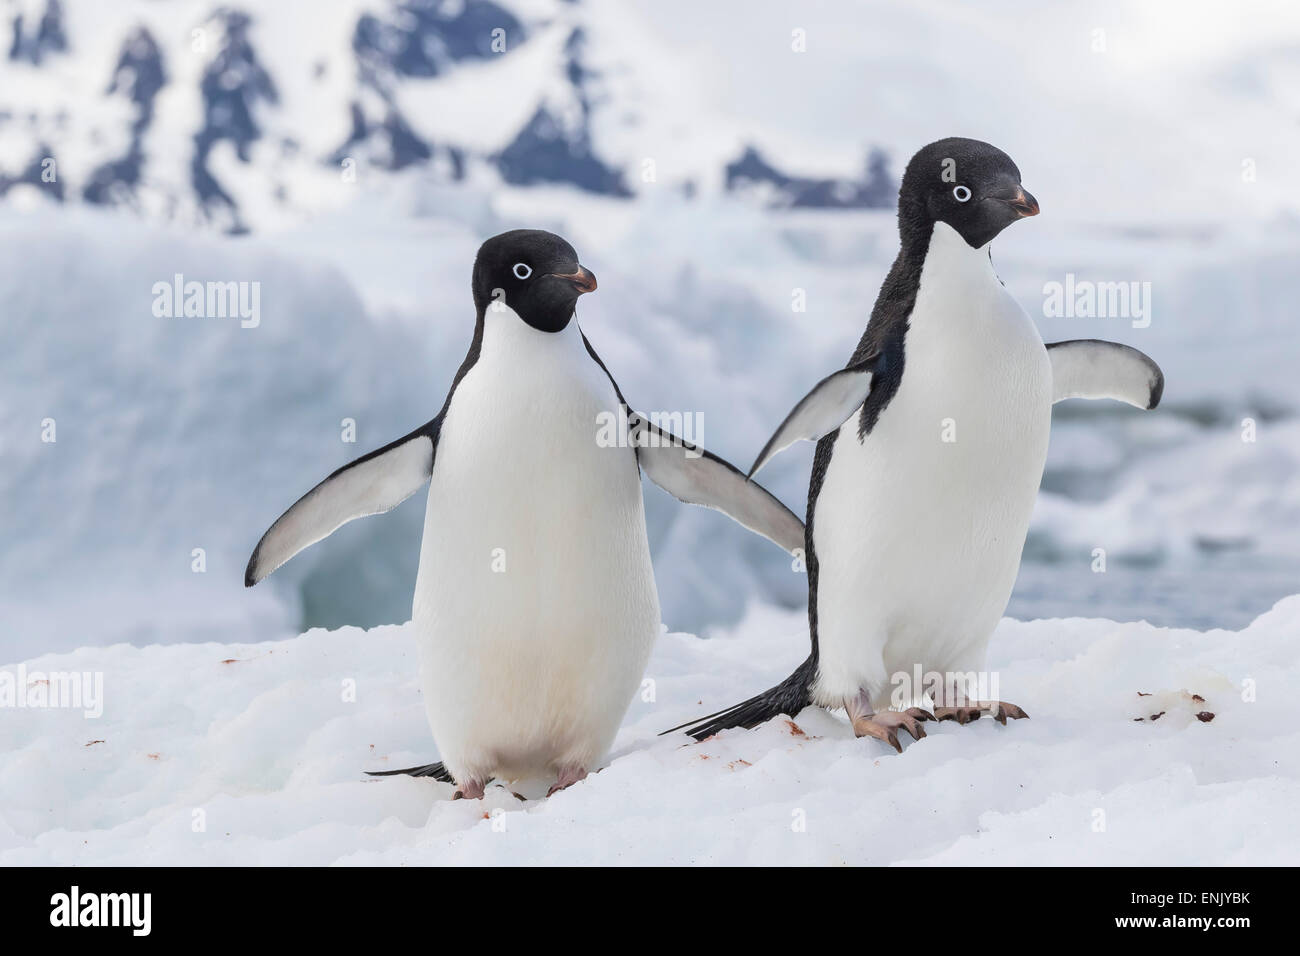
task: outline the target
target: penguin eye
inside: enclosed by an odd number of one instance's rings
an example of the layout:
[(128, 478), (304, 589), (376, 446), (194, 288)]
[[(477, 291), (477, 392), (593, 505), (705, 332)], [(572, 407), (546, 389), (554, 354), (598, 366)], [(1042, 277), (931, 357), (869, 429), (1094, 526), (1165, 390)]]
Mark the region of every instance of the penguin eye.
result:
[(521, 280), (526, 280), (531, 276), (533, 269), (528, 265), (522, 262), (514, 264), (512, 271), (515, 277)]
[(953, 190), (953, 196), (958, 202), (965, 203), (971, 198), (971, 190), (967, 187), (963, 185), (956, 185)]

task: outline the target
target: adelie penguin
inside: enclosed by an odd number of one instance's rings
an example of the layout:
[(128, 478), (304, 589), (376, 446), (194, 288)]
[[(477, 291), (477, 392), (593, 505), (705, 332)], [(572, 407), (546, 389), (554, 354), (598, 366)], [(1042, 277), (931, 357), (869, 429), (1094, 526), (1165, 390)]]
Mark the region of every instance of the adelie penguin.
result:
[[(712, 506), (792, 552), (803, 545), (803, 523), (777, 500), (729, 464), (660, 430), (628, 409), (620, 391), (574, 319), (577, 299), (597, 286), (567, 241), (548, 232), (517, 229), (484, 242), (472, 270), (475, 327), (469, 349), (438, 415), (409, 434), (337, 470), (287, 510), (262, 537), (248, 564), (245, 584), (251, 587), (304, 548), (355, 518), (387, 511), (430, 483), (413, 610), (424, 703), (442, 763), (396, 771), (456, 783), (460, 797), (480, 797), (491, 779), (555, 775), (554, 791), (582, 779), (608, 749), (642, 676), (661, 618), (645, 527), (639, 471), (683, 501)], [(629, 422), (626, 440), (608, 441), (610, 417)]]
[(864, 334), (844, 369), (829, 375), (796, 405), (760, 453), (750, 474), (796, 440), (818, 440), (808, 494), (805, 534), (811, 655), (791, 676), (766, 692), (688, 726), (697, 739), (730, 727), (752, 727), (779, 714), (794, 715), (809, 704), (846, 709), (856, 735), (876, 737), (899, 749), (897, 730), (924, 737), (920, 721), (933, 716), (919, 707), (891, 709), (892, 675), (940, 675), (937, 687), (912, 688), (912, 702), (931, 694), (937, 718), (966, 722), (989, 712), (1000, 720), (1027, 715), (1013, 704), (970, 698), (962, 682), (947, 676), (983, 673), (990, 636), (1004, 611), (1016, 577), (1033, 505), (1045, 463), (1053, 403), (1072, 398), (1113, 398), (1147, 410), (1161, 400), (1163, 373), (1145, 354), (1123, 345), (1088, 339), (1044, 344), (1033, 321), (1004, 288), (991, 264), (990, 243), (1005, 227), (1040, 212), (1009, 155), (984, 142), (951, 137), (923, 147), (908, 164), (901, 184), (898, 214), (901, 248), (881, 288)]

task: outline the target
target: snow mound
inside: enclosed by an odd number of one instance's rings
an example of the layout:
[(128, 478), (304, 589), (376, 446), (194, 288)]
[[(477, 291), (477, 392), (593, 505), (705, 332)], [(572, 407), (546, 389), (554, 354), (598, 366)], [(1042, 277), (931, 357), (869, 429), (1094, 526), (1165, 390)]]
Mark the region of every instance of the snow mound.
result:
[(755, 606), (735, 630), (710, 641), (678, 633), (663, 635), (606, 767), (550, 800), (537, 799), (547, 781), (516, 782), (526, 801), (494, 786), (483, 801), (451, 801), (453, 787), (425, 779), (364, 777), (363, 773), (435, 759), (416, 680), (416, 658), (410, 625), (311, 631), (289, 640), (256, 644), (89, 647), (1, 669), (34, 685), (58, 672), (103, 673), (103, 716), (87, 720), (80, 709), (11, 708), (0, 724), (0, 864), (407, 864), (636, 863), (667, 864), (1294, 864), (1299, 862), (1300, 736), (1286, 689), (1300, 679), (1300, 595), (1283, 600), (1241, 632), (1180, 630), (1085, 619), (1001, 622), (991, 657), (1003, 692), (1033, 716), (1004, 728), (987, 719), (966, 727), (930, 724), (928, 737), (895, 754), (877, 742), (854, 739), (842, 715), (812, 709), (750, 731), (731, 731), (699, 744), (655, 732), (769, 685), (803, 657), (806, 633), (801, 614)]

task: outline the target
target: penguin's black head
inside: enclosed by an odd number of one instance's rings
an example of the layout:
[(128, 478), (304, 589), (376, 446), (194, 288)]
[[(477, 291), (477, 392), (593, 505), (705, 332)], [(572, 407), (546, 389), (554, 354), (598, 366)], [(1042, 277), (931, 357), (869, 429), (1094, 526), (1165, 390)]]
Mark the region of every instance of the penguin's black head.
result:
[(474, 265), (472, 287), (476, 308), (481, 316), (495, 300), (503, 303), (533, 328), (547, 332), (559, 332), (565, 328), (573, 315), (577, 299), (581, 294), (596, 290), (596, 277), (580, 265), (573, 247), (561, 237), (542, 230), (513, 230), (488, 239), (480, 248)]
[(909, 162), (901, 183), (899, 201), (899, 222), (905, 245), (910, 240), (928, 240), (935, 222), (944, 222), (957, 231), (970, 246), (977, 249), (985, 245), (1007, 226), (1022, 218), (1039, 214), (1038, 202), (1021, 186), (1019, 169), (1007, 154), (988, 143), (953, 136), (924, 146)]

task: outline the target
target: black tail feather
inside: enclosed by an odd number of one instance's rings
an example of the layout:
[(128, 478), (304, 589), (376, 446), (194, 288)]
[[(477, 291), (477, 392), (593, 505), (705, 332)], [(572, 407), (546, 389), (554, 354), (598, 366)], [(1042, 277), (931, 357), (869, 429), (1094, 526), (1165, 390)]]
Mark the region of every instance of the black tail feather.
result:
[(661, 733), (663, 735), (683, 729), (696, 740), (702, 740), (723, 730), (737, 727), (752, 728), (782, 714), (793, 717), (812, 702), (811, 688), (816, 672), (816, 661), (811, 657), (782, 682), (760, 694), (724, 710), (688, 722)]
[(365, 771), (368, 775), (377, 776), (400, 775), (404, 774), (416, 777), (431, 777), (440, 782), (449, 783), (455, 783), (454, 779), (442, 762), (432, 764), (396, 770), (380, 771)]

